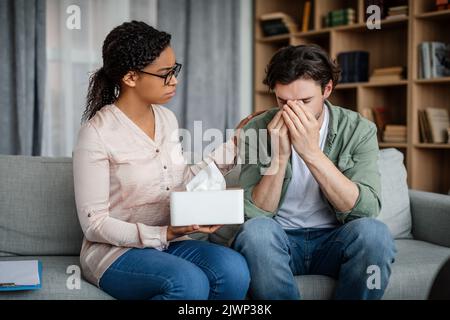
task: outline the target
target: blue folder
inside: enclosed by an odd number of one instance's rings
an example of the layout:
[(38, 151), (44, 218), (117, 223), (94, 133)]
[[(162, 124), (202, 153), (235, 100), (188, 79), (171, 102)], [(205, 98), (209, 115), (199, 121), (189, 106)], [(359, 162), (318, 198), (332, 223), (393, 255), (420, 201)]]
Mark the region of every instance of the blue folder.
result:
[(38, 261), (39, 284), (35, 285), (4, 285), (0, 284), (0, 291), (16, 291), (33, 290), (37, 290), (42, 288), (42, 265), (41, 261)]

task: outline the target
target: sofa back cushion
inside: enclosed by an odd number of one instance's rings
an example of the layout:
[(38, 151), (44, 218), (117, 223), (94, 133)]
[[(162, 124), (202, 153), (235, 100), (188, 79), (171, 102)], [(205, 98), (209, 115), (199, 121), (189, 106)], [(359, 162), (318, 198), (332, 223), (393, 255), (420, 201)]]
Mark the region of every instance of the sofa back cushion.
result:
[(412, 238), (411, 227), (412, 229), (412, 222), (410, 208), (410, 202), (407, 181), (407, 172), (404, 163), (404, 154), (395, 149), (391, 148), (380, 151), (379, 164), (379, 168), (381, 176), (381, 184), (382, 190), (381, 194), (382, 204), (382, 208), (378, 219), (384, 222), (390, 230), (394, 238), (398, 239), (405, 238)]
[(52, 158), (17, 156), (0, 156), (0, 255), (79, 255), (83, 236), (79, 223), (76, 211), (74, 196), (72, 169), (72, 160), (68, 158)]

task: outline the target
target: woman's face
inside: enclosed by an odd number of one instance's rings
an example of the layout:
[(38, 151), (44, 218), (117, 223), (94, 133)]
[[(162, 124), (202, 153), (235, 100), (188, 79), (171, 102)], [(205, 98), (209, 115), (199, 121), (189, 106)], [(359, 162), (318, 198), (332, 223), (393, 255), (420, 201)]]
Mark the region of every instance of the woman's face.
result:
[[(135, 80), (134, 92), (143, 100), (150, 104), (165, 104), (171, 100), (174, 96), (176, 91), (176, 86), (178, 82), (174, 74), (169, 81), (169, 79), (164, 79), (154, 75), (164, 76), (171, 72), (174, 68), (176, 64), (176, 59), (174, 51), (171, 47), (167, 47), (160, 55), (157, 59), (137, 73)], [(146, 73), (148, 73), (154, 74), (152, 75)]]

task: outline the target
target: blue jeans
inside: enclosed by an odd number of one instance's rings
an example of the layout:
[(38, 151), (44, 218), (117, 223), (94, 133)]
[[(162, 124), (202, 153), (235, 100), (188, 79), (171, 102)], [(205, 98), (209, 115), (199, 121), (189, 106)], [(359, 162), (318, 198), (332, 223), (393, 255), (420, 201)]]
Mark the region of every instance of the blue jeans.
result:
[(367, 218), (358, 219), (336, 228), (328, 229), (318, 229), (310, 228), (290, 230), (285, 230), (273, 219), (265, 217), (258, 217), (249, 220), (242, 225), (232, 246), (246, 258), (250, 270), (251, 278), (249, 294), (253, 299), (300, 299), (300, 294), (294, 276), (315, 274), (328, 276), (338, 280), (335, 295), (335, 299), (381, 299), (387, 286), (396, 252), (395, 243), (386, 225), (378, 220)]
[(135, 248), (129, 250), (118, 258), (106, 271), (101, 278), (99, 285), (101, 289), (117, 299), (129, 300), (160, 299), (204, 300), (209, 299), (232, 300), (245, 299), (250, 282), (248, 266), (242, 255), (229, 248), (202, 241), (189, 240), (170, 243), (168, 250), (160, 251), (150, 248), (141, 249)]

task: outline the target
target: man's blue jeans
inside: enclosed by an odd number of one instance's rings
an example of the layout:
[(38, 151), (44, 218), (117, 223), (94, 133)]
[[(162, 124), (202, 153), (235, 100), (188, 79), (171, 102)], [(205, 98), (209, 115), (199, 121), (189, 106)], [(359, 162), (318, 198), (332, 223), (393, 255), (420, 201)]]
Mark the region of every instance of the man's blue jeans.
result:
[(130, 300), (164, 299), (203, 300), (209, 299), (232, 300), (245, 299), (250, 281), (248, 267), (244, 257), (232, 249), (210, 243), (204, 241), (186, 240), (171, 243), (168, 249), (162, 252), (151, 248), (140, 249), (136, 248), (131, 249), (118, 258), (101, 277), (99, 285), (101, 289), (117, 299)]
[(339, 227), (330, 229), (316, 229), (310, 228), (290, 230), (285, 230), (273, 219), (265, 217), (257, 217), (249, 220), (243, 224), (232, 246), (246, 258), (251, 273), (250, 296), (255, 299), (300, 299), (300, 294), (294, 276), (314, 274), (330, 276), (338, 280), (335, 295), (335, 299), (381, 299), (387, 286), (396, 252), (395, 243), (386, 225), (380, 221), (370, 218), (357, 219)]

